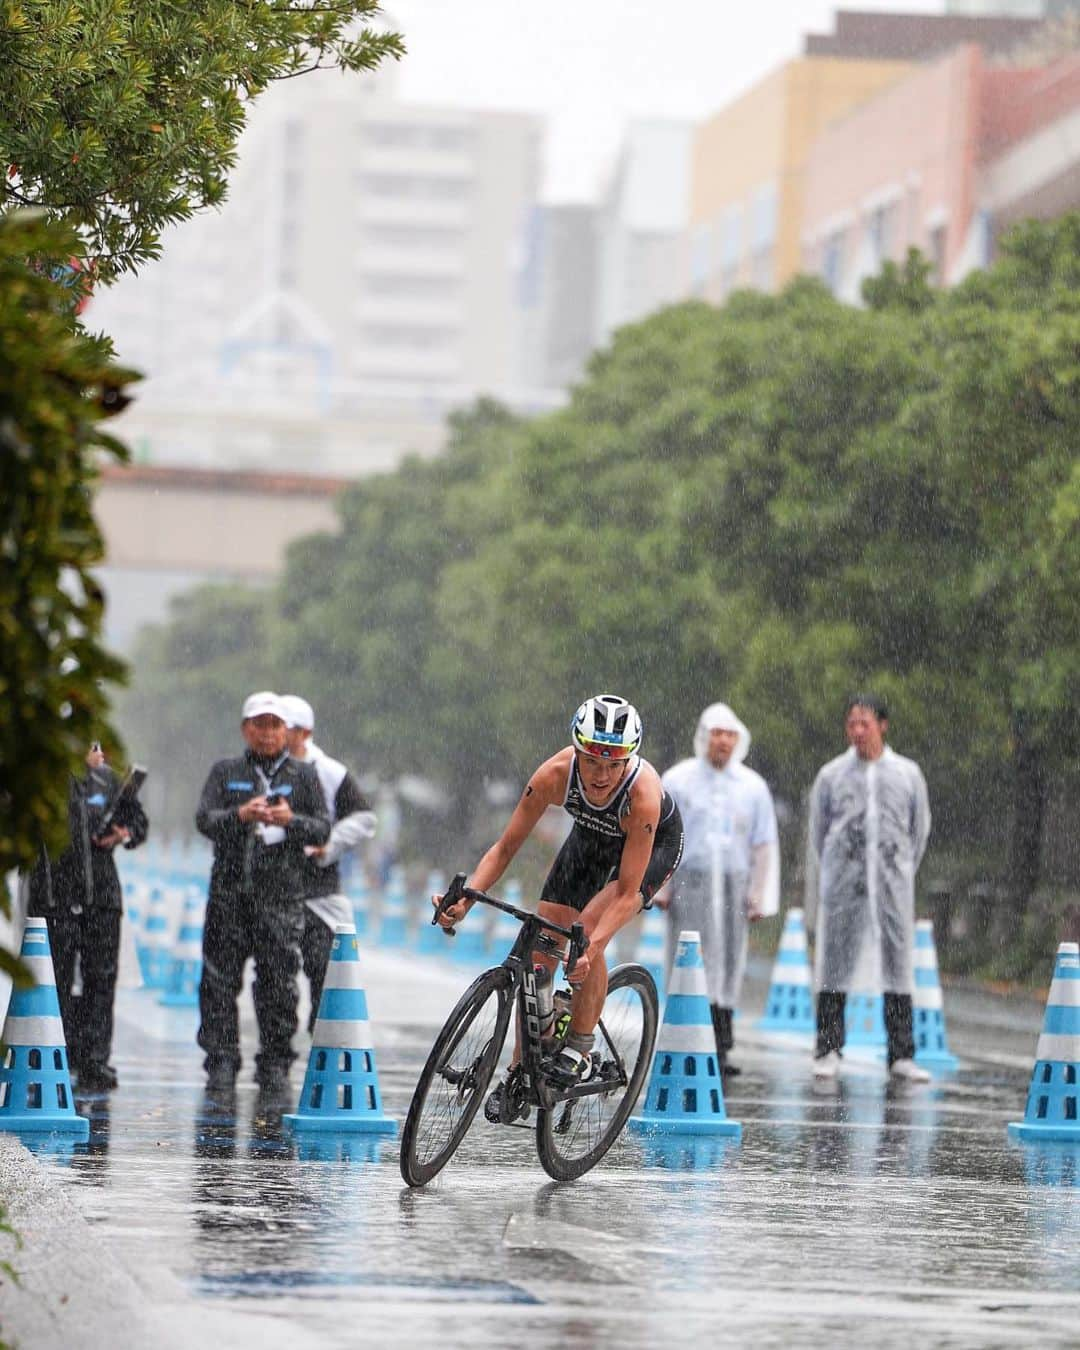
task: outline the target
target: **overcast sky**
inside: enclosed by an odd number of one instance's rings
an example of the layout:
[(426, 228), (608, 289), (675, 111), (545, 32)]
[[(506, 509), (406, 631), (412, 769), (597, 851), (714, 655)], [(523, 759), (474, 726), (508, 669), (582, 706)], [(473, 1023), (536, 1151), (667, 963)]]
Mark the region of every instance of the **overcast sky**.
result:
[[(607, 172), (625, 122), (633, 118), (658, 117), (698, 120), (725, 104), (781, 62), (798, 54), (806, 31), (831, 31), (835, 4), (815, 0), (572, 0), (384, 0), (384, 10), (405, 36), (409, 50), (399, 69), (399, 94), (410, 101), (539, 111), (549, 118), (545, 195), (548, 200), (592, 200)], [(851, 0), (850, 9), (943, 12), (944, 0)]]

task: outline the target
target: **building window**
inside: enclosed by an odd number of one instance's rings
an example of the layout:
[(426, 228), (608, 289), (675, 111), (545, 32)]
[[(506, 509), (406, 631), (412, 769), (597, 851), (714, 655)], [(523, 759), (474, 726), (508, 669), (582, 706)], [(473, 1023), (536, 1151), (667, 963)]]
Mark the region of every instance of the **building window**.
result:
[(446, 301), (459, 299), (462, 285), (456, 278), (419, 276), (402, 273), (364, 273), (360, 280), (360, 289), (363, 295), (379, 299), (431, 300)]
[(940, 287), (945, 285), (945, 272), (947, 241), (947, 225), (941, 223), (930, 230), (928, 240), (928, 248), (929, 258), (932, 268), (932, 280), (935, 285)]
[(737, 286), (742, 256), (743, 211), (741, 206), (734, 206), (727, 211), (722, 219), (720, 227), (720, 275), (722, 296), (725, 297)]
[(838, 293), (843, 283), (846, 262), (847, 230), (836, 230), (826, 237), (822, 249), (821, 274), (827, 286), (834, 295)]
[(870, 212), (866, 222), (866, 231), (872, 259), (877, 266), (892, 258), (896, 248), (899, 210), (899, 202), (894, 201), (877, 207)]
[(372, 122), (362, 125), (361, 135), (369, 145), (379, 148), (401, 149), (406, 148), (452, 152), (461, 152), (468, 149), (473, 135), (469, 128), (441, 127), (418, 124), (386, 123)]
[(359, 331), (359, 340), (366, 346), (407, 351), (444, 351), (452, 347), (459, 336), (459, 330), (448, 327), (431, 327), (413, 324), (385, 324), (364, 324)]
[(460, 229), (407, 225), (371, 225), (364, 228), (363, 239), (369, 245), (408, 249), (424, 249), (431, 248), (460, 249), (464, 243), (464, 232)]
[(697, 225), (692, 231), (690, 247), (690, 279), (691, 293), (698, 297), (704, 296), (707, 284), (712, 268), (712, 228), (708, 225)]
[(420, 202), (461, 201), (467, 199), (471, 193), (473, 185), (471, 179), (456, 177), (408, 175), (402, 174), (363, 173), (356, 176), (357, 186), (364, 194), (389, 199)]
[(778, 197), (775, 184), (770, 183), (759, 189), (754, 196), (751, 213), (751, 250), (756, 253), (767, 251), (771, 252), (776, 238), (778, 214)]
[(768, 250), (755, 253), (752, 260), (751, 269), (751, 283), (754, 288), (764, 291), (771, 291), (774, 284), (774, 263), (773, 250)]

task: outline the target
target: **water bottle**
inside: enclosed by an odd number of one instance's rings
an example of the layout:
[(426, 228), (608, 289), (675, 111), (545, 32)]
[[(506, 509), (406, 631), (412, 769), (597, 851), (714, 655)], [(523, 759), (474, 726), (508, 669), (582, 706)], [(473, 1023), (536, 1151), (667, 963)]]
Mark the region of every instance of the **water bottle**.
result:
[(553, 999), (553, 977), (547, 967), (541, 964), (535, 964), (533, 970), (536, 994), (537, 1017), (541, 1038), (550, 1037), (554, 1018)]
[(564, 1040), (569, 1029), (571, 1017), (571, 993), (567, 990), (556, 990), (553, 996), (553, 1023), (552, 1034), (555, 1041), (560, 1043)]

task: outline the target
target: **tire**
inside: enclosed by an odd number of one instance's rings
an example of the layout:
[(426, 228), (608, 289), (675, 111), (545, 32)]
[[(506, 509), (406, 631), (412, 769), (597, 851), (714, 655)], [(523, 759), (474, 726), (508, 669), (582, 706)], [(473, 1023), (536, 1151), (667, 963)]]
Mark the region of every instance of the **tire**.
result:
[(537, 1149), (543, 1169), (557, 1181), (571, 1181), (586, 1173), (602, 1159), (620, 1134), (639, 1097), (652, 1057), (658, 1022), (658, 996), (653, 978), (642, 966), (629, 964), (612, 971), (594, 1046), (594, 1059), (599, 1052), (599, 1073), (625, 1083), (609, 1092), (569, 1099), (539, 1113), (537, 1125)]
[(415, 1089), (402, 1134), (399, 1164), (404, 1182), (413, 1187), (426, 1185), (439, 1173), (457, 1150), (482, 1101), (505, 1042), (511, 1011), (511, 977), (506, 969), (498, 966), (481, 974), (462, 996), (436, 1038)]

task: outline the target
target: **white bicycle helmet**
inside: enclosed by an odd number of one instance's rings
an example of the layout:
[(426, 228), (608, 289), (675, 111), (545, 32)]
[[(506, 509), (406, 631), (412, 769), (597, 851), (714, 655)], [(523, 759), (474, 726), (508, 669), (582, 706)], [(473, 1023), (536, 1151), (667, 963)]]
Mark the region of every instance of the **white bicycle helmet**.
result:
[(594, 757), (618, 760), (624, 760), (636, 753), (642, 741), (642, 726), (640, 717), (635, 708), (620, 696), (603, 694), (588, 699), (578, 708), (571, 725), (572, 742), (576, 750)]

